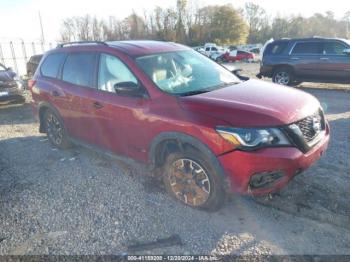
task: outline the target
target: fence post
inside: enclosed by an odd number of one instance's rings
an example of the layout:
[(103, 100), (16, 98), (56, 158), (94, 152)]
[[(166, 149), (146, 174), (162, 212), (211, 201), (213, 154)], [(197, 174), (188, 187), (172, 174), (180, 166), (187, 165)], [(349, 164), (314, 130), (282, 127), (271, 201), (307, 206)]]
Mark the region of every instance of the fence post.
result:
[(32, 44), (33, 55), (36, 55), (35, 45), (33, 41)]
[(10, 40), (10, 47), (13, 60), (15, 69), (15, 71), (17, 74), (18, 76), (18, 70), (16, 58), (14, 49), (13, 44), (12, 40), (11, 42)]
[(2, 48), (0, 43), (0, 62), (1, 60), (2, 64), (5, 64), (3, 53)]
[(22, 41), (21, 45), (22, 43), (22, 50), (25, 62), (26, 64), (27, 60), (27, 55), (25, 47), (25, 44), (23, 40)]
[(27, 55), (24, 41), (22, 39), (22, 50), (24, 58), (24, 68), (26, 68), (27, 64), (28, 59), (27, 61)]

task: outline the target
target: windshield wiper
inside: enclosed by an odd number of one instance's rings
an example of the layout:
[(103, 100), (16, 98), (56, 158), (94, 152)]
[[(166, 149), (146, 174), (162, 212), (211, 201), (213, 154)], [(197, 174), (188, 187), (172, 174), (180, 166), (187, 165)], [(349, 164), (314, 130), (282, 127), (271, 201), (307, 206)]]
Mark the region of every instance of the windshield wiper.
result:
[(181, 96), (188, 96), (200, 94), (209, 92), (210, 91), (212, 90), (204, 89), (202, 90), (196, 90), (183, 93), (179, 94)]
[(220, 88), (232, 85), (242, 83), (237, 81), (235, 82), (231, 82), (219, 84), (220, 85), (215, 86), (215, 88)]
[(181, 96), (188, 96), (200, 94), (205, 93), (212, 91), (214, 91), (221, 88), (235, 84), (238, 84), (242, 82), (230, 82), (228, 83), (222, 83), (218, 85), (208, 88), (199, 90), (195, 90), (179, 94)]

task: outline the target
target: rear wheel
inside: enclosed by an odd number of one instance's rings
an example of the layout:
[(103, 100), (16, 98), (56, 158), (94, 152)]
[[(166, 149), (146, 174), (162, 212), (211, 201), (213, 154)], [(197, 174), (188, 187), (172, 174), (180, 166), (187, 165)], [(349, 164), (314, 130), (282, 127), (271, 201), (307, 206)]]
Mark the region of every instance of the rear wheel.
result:
[(220, 63), (224, 62), (224, 61), (223, 57), (219, 56), (221, 57), (218, 57), (214, 60), (218, 63)]
[(66, 131), (62, 121), (60, 119), (52, 110), (49, 109), (45, 112), (44, 117), (44, 122), (45, 128), (49, 141), (55, 146), (62, 149), (65, 149), (70, 147), (70, 145)]
[(220, 208), (224, 202), (225, 196), (222, 179), (212, 163), (204, 155), (197, 151), (192, 149), (188, 149), (182, 153), (178, 152), (169, 154), (164, 165), (164, 172), (163, 179), (168, 193), (178, 200), (187, 205), (192, 207), (214, 211)]
[(272, 78), (273, 82), (279, 84), (284, 85), (293, 86), (294, 81), (294, 77), (292, 72), (291, 69), (290, 69), (286, 67), (282, 67), (275, 70), (275, 71)]

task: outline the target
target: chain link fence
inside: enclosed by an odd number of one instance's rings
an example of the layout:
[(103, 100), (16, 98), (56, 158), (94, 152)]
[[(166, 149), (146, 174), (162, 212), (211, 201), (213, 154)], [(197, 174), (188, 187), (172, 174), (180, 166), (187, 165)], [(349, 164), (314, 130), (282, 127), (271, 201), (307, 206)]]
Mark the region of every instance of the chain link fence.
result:
[(27, 42), (21, 41), (9, 41), (7, 42), (0, 42), (0, 62), (7, 67), (11, 67), (20, 77), (26, 75), (26, 64), (29, 60), (32, 55), (42, 54), (56, 46), (56, 43)]

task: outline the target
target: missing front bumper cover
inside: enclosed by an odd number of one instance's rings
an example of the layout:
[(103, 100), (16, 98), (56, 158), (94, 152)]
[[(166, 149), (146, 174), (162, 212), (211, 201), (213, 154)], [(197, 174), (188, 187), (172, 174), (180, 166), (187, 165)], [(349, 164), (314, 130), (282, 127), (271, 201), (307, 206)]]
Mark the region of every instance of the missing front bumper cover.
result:
[(249, 185), (251, 190), (257, 189), (268, 188), (274, 185), (276, 181), (280, 180), (282, 178), (286, 175), (285, 172), (278, 170), (279, 171), (264, 172), (255, 174), (250, 178)]

